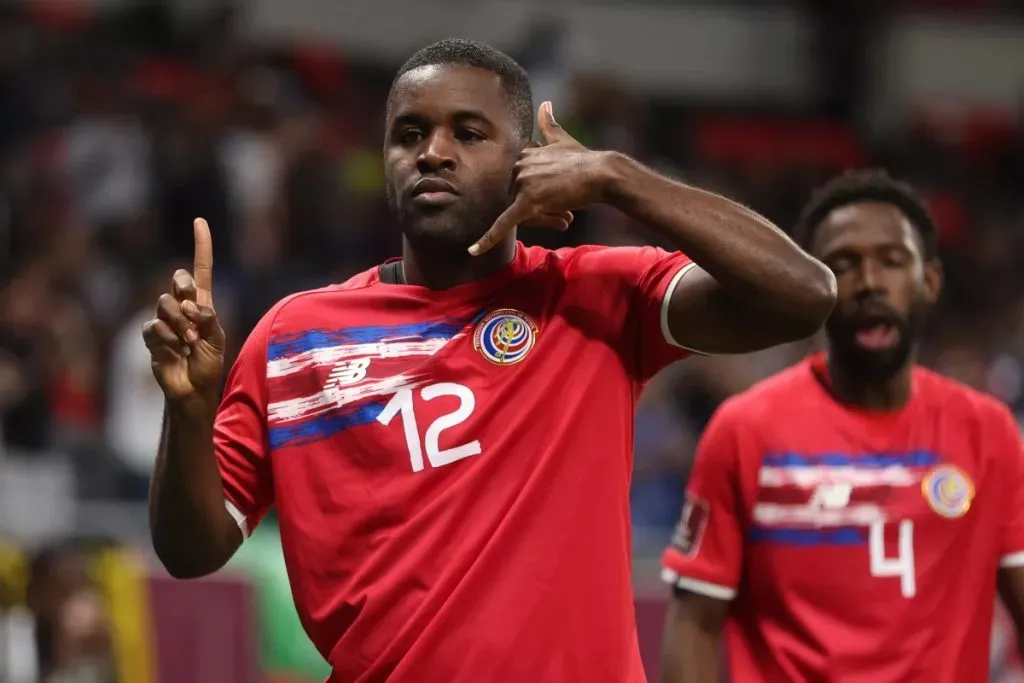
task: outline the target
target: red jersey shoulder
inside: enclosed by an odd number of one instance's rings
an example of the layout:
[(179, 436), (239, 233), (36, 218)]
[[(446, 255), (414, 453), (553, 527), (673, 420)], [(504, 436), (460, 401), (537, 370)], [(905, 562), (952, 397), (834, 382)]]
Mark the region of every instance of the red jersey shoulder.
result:
[(996, 397), (970, 387), (923, 367), (914, 367), (914, 393), (927, 400), (932, 413), (948, 428), (946, 432), (959, 438), (965, 447), (995, 457), (1005, 454), (1008, 446), (1021, 438), (1020, 427), (1014, 415), (1006, 405)]
[(664, 260), (675, 257), (689, 263), (687, 256), (677, 252), (669, 252), (661, 248), (647, 245), (641, 246), (617, 246), (583, 245), (578, 247), (564, 248), (553, 251), (549, 250), (539, 250), (531, 257), (537, 259), (538, 265), (543, 264), (571, 276), (612, 277), (628, 276), (638, 281), (646, 270), (654, 267)]
[(727, 399), (718, 410), (720, 417), (728, 421), (740, 420), (756, 426), (768, 426), (790, 418), (805, 420), (819, 407), (820, 397), (814, 385), (815, 380), (808, 363), (804, 361), (785, 369), (754, 384), (749, 388)]
[(375, 266), (352, 276), (342, 283), (332, 285), (311, 291), (311, 293), (323, 292), (321, 293), (356, 290), (371, 286), (380, 282), (380, 266)]
[(341, 285), (336, 284), (292, 294), (282, 299), (268, 311), (267, 315), (273, 317), (267, 331), (272, 336), (305, 330), (316, 325), (317, 313), (325, 310), (324, 304), (334, 302), (345, 293), (368, 287), (367, 283), (351, 286), (347, 283)]
[(1005, 426), (1009, 423), (1016, 423), (1015, 419), (1006, 405), (996, 397), (963, 384), (924, 367), (916, 366), (913, 372), (914, 388), (916, 393), (948, 412), (950, 417), (969, 420), (984, 427)]

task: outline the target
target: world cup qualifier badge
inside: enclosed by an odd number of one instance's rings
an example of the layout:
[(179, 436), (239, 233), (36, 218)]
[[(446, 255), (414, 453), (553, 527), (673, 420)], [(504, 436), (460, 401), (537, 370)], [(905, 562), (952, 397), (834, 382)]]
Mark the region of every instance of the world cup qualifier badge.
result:
[(688, 557), (694, 557), (699, 549), (709, 517), (709, 503), (687, 491), (679, 522), (675, 528), (670, 544), (681, 554)]
[(975, 492), (973, 484), (967, 474), (955, 466), (940, 466), (930, 471), (922, 481), (922, 494), (932, 509), (942, 517), (952, 519), (961, 517), (967, 513), (972, 503)]
[(538, 334), (538, 327), (528, 315), (513, 309), (498, 309), (487, 314), (477, 325), (473, 340), (474, 348), (490, 362), (500, 365), (510, 365), (518, 363), (525, 359), (535, 345)]

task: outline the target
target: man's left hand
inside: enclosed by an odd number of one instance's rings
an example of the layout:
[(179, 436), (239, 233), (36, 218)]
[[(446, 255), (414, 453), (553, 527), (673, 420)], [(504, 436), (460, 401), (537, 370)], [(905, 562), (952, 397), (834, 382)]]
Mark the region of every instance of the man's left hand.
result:
[[(540, 224), (560, 230), (568, 229), (572, 218), (571, 211), (584, 208), (603, 200), (605, 186), (607, 153), (588, 149), (566, 132), (554, 119), (551, 102), (544, 102), (538, 112), (539, 128), (545, 144), (524, 149), (516, 165), (516, 195), (514, 201), (498, 218), (486, 234), (468, 249), (472, 255), (479, 255), (491, 249), (520, 224)], [(568, 219), (554, 223), (541, 220), (544, 216), (567, 215)]]

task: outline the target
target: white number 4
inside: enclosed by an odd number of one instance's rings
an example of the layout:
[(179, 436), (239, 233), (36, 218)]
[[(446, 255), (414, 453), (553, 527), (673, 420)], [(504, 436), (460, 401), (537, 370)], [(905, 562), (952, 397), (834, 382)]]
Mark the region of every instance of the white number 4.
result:
[(909, 520), (901, 520), (898, 527), (898, 555), (892, 558), (886, 556), (884, 536), (885, 521), (875, 521), (870, 525), (869, 540), (870, 574), (875, 577), (900, 577), (902, 597), (910, 599), (916, 595), (916, 585), (913, 540), (913, 522)]
[(399, 413), (402, 417), (412, 470), (418, 472), (424, 469), (423, 450), (431, 467), (440, 467), (481, 453), (481, 447), (478, 440), (441, 450), (438, 445), (442, 431), (463, 423), (475, 410), (475, 396), (468, 387), (454, 383), (439, 383), (424, 387), (420, 392), (423, 399), (429, 401), (442, 396), (452, 396), (459, 399), (459, 406), (452, 412), (438, 417), (428, 426), (421, 446), (413, 399), (413, 390), (408, 388), (400, 389), (386, 405), (376, 419), (386, 427)]

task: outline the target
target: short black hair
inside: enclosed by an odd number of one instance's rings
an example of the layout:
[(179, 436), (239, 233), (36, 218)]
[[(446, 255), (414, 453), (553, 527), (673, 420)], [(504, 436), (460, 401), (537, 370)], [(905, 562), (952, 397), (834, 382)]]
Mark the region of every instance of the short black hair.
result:
[(411, 71), (426, 66), (463, 66), (487, 70), (499, 76), (505, 91), (509, 107), (509, 112), (519, 134), (526, 140), (532, 138), (534, 123), (532, 88), (526, 70), (509, 56), (497, 49), (485, 44), (460, 38), (449, 38), (424, 47), (411, 56), (399, 69), (392, 83), (388, 99), (389, 108), (396, 84), (402, 76)]
[(937, 256), (937, 228), (924, 200), (908, 183), (893, 178), (884, 169), (862, 169), (848, 171), (834, 178), (814, 192), (808, 203), (802, 211), (795, 230), (795, 236), (798, 242), (805, 250), (809, 250), (818, 228), (823, 220), (835, 209), (859, 202), (872, 201), (887, 203), (899, 209), (916, 229), (921, 240), (924, 258), (929, 261)]

